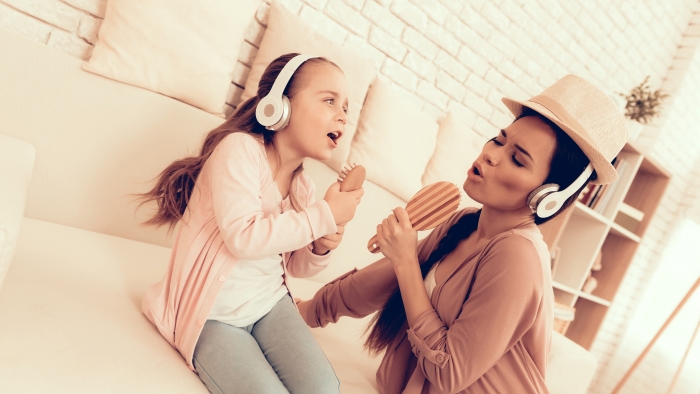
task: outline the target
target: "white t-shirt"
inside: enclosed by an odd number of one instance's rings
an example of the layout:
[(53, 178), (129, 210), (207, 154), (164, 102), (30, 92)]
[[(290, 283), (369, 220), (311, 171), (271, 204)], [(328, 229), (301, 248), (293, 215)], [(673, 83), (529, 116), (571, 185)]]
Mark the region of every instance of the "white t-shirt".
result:
[(210, 314), (207, 319), (216, 320), (237, 327), (244, 327), (256, 322), (270, 311), (274, 306), (288, 291), (283, 282), (283, 268), (281, 255), (276, 255), (258, 260), (240, 260), (234, 267), (219, 293)]
[(426, 288), (429, 298), (432, 298), (432, 293), (436, 285), (435, 272), (439, 262), (433, 265), (433, 266), (426, 276), (424, 280), (424, 284)]

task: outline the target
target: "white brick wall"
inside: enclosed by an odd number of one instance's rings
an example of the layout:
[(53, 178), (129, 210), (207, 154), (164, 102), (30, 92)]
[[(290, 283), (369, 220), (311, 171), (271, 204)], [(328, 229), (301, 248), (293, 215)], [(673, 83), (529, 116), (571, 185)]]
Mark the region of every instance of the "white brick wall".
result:
[[(284, 4), (333, 41), (369, 54), (375, 59), (378, 72), (386, 77), (411, 100), (437, 119), (450, 109), (483, 136), (488, 137), (512, 119), (499, 100), (504, 95), (522, 99), (535, 95), (566, 73), (574, 73), (590, 80), (610, 92), (627, 91), (651, 74), (652, 85), (678, 94), (667, 109), (665, 117), (646, 129), (638, 142), (674, 175), (671, 187), (676, 193), (667, 195), (644, 240), (593, 347), (593, 352), (601, 363), (601, 370), (610, 366), (610, 359), (627, 328), (625, 324), (636, 308), (636, 301), (655, 269), (655, 264), (679, 215), (693, 213), (700, 218), (700, 202), (695, 202), (700, 188), (700, 137), (697, 105), (700, 99), (700, 67), (691, 58), (700, 40), (700, 20), (688, 25), (700, 4), (697, 0), (649, 0), (645, 1), (613, 0), (281, 0)], [(0, 0), (0, 26), (84, 59), (89, 57), (108, 0)], [(249, 69), (266, 28), (270, 0), (249, 0), (260, 2), (260, 8), (249, 26), (233, 79), (234, 87), (227, 101), (233, 106), (238, 103)], [(599, 373), (590, 393), (604, 392), (609, 386)], [(642, 392), (653, 392), (640, 376), (632, 385)], [(643, 376), (653, 381), (656, 372), (650, 369)], [(623, 357), (634, 358), (622, 350)]]

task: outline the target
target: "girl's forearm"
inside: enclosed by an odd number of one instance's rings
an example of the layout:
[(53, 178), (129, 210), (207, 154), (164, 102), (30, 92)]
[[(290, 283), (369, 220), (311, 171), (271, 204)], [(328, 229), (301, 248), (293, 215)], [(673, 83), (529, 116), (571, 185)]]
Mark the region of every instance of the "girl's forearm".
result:
[(412, 327), (419, 316), (426, 311), (434, 308), (428, 295), (423, 280), (419, 264), (417, 260), (408, 264), (395, 265), (395, 271), (399, 285), (407, 317), (409, 327)]

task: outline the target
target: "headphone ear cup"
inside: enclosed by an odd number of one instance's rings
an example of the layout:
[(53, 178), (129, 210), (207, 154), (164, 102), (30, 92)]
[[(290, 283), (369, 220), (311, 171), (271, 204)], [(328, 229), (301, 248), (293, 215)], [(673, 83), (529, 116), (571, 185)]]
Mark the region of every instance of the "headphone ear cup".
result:
[(551, 183), (549, 184), (545, 184), (535, 189), (528, 195), (527, 199), (527, 203), (533, 213), (537, 213), (539, 217), (543, 217), (539, 215), (540, 208), (546, 204), (542, 204), (544, 199), (554, 194), (559, 190), (559, 185)]
[(283, 100), (276, 99), (268, 95), (258, 102), (256, 109), (256, 120), (262, 125), (268, 128), (273, 127), (278, 123), (284, 112), (283, 108), (284, 104)]
[(266, 128), (269, 130), (276, 131), (283, 129), (289, 124), (289, 122), (291, 115), (291, 104), (287, 96), (283, 95), (281, 102), (281, 114), (278, 122)]

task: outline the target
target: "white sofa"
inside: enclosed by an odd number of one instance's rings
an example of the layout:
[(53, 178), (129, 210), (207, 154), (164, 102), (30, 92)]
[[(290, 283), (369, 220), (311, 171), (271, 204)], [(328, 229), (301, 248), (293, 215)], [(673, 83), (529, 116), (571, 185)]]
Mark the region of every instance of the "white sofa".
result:
[[(75, 393), (100, 392), (129, 393), (206, 393), (207, 389), (142, 314), (139, 303), (144, 290), (162, 277), (168, 260), (170, 240), (166, 231), (138, 225), (147, 212), (137, 211), (130, 193), (143, 192), (149, 182), (168, 162), (196, 150), (204, 134), (223, 120), (170, 98), (82, 71), (78, 59), (0, 29), (0, 45), (4, 58), (0, 63), (0, 133), (26, 142), (0, 138), (0, 157), (16, 157), (11, 160), (0, 160), (0, 174), (20, 174), (18, 168), (34, 168), (28, 190), (22, 190), (24, 182), (0, 182), (0, 193), (26, 196), (26, 204), (0, 205), (0, 213), (24, 214), (17, 244), (5, 283), (0, 282), (0, 393)], [(375, 184), (366, 181), (364, 199), (328, 269), (311, 279), (291, 279), (290, 286), (297, 297), (308, 298), (327, 281), (354, 267), (360, 268), (377, 259), (364, 248), (378, 220), (403, 201)], [(370, 358), (362, 349), (360, 336), (369, 318), (358, 320), (344, 318), (336, 325), (312, 330), (340, 377), (342, 393), (377, 393), (374, 375), (381, 358)], [(552, 393), (584, 393), (597, 363), (587, 351), (555, 332), (546, 382)], [(308, 162), (305, 166), (318, 187), (317, 199), (337, 175), (321, 162)]]

